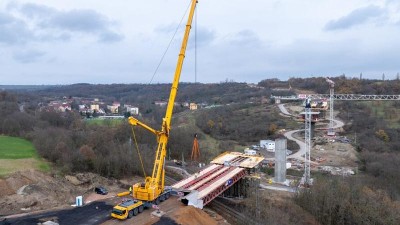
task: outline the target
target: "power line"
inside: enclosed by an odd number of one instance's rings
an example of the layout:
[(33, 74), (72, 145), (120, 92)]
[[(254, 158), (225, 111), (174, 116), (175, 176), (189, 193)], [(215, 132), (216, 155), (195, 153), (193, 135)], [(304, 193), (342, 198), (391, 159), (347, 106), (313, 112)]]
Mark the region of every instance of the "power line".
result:
[(163, 61), (165, 56), (169, 49), (178, 31), (190, 7), (191, 3), (192, 2), (190, 2), (185, 12), (180, 21), (180, 22), (177, 27), (168, 45), (159, 62), (159, 63), (156, 68), (149, 83), (150, 84), (151, 84), (156, 74), (157, 73), (160, 66)]
[(195, 16), (195, 85), (197, 82), (197, 26), (198, 28), (197, 23), (198, 19), (197, 18), (198, 11), (196, 7)]

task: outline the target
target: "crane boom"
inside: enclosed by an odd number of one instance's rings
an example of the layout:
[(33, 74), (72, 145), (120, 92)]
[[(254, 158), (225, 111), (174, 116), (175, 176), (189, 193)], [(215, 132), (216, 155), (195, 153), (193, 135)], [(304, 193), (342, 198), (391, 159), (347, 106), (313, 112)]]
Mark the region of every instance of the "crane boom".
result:
[(152, 201), (157, 202), (161, 198), (164, 191), (165, 170), (164, 166), (166, 154), (166, 146), (168, 142), (169, 133), (171, 124), (171, 120), (176, 96), (186, 50), (196, 5), (198, 1), (196, 0), (192, 0), (191, 3), (190, 11), (179, 55), (170, 94), (165, 116), (162, 122), (161, 131), (158, 131), (148, 126), (134, 118), (130, 117), (128, 121), (133, 126), (141, 126), (153, 133), (157, 136), (158, 145), (153, 169), (151, 178), (147, 176), (144, 183), (138, 183), (133, 186), (133, 192), (132, 194), (134, 198), (145, 201)]

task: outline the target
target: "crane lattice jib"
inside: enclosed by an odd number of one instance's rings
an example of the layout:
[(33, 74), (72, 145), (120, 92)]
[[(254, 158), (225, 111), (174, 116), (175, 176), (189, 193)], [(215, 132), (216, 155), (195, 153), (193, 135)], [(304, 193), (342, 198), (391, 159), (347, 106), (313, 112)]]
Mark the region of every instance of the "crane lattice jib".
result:
[[(371, 95), (351, 94), (334, 94), (333, 97), (334, 100), (363, 100), (367, 101), (376, 100), (400, 100), (400, 95)], [(310, 94), (312, 95), (307, 95), (308, 98), (317, 99), (323, 99), (325, 98), (327, 99), (331, 96), (328, 94)]]
[[(379, 100), (379, 101), (384, 100), (400, 100), (400, 95), (372, 95), (352, 94), (334, 94), (333, 97), (334, 100), (362, 100), (366, 101)], [(328, 99), (330, 98), (330, 94), (311, 94), (307, 95), (301, 95), (301, 97), (297, 96), (298, 95), (286, 96), (272, 96), (270, 97), (276, 99), (289, 100), (296, 100), (308, 98), (315, 99)]]
[(304, 181), (304, 185), (307, 186), (311, 184), (311, 173), (310, 175), (311, 168), (311, 164), (310, 166), (311, 160), (310, 154), (311, 148), (311, 110), (310, 99), (306, 99), (305, 114), (305, 149), (306, 151), (304, 155), (304, 167), (305, 165), (304, 172), (304, 177), (303, 175)]

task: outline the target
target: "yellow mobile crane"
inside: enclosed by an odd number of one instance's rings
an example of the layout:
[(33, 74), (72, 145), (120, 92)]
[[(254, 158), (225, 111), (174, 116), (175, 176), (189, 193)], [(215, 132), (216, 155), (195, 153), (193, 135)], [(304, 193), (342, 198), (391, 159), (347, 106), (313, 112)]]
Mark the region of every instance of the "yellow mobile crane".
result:
[(135, 215), (143, 210), (143, 206), (149, 207), (152, 204), (156, 204), (170, 197), (170, 190), (165, 190), (164, 180), (165, 182), (165, 171), (164, 167), (166, 154), (166, 147), (168, 142), (169, 132), (171, 128), (171, 120), (176, 96), (186, 50), (188, 40), (196, 5), (199, 2), (196, 0), (192, 0), (189, 14), (184, 36), (181, 47), (174, 77), (165, 116), (162, 121), (161, 130), (154, 129), (131, 116), (127, 119), (132, 126), (140, 126), (151, 132), (157, 136), (158, 148), (157, 146), (156, 156), (152, 173), (152, 176), (147, 176), (144, 182), (133, 185), (132, 197), (138, 200), (133, 200), (131, 205), (126, 202), (122, 203), (114, 207), (111, 217), (122, 219), (129, 218), (133, 215)]

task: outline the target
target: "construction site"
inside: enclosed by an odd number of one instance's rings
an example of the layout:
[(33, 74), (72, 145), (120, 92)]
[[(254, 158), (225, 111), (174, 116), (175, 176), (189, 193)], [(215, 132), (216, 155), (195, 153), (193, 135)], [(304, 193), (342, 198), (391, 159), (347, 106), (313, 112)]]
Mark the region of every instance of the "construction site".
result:
[[(194, 132), (190, 158), (184, 159), (183, 149), (175, 149), (171, 151), (181, 151), (182, 158), (171, 158), (169, 144), (173, 135), (173, 117), (177, 117), (173, 109), (180, 109), (178, 121), (180, 127), (191, 123), (195, 124), (192, 112), (184, 112), (176, 100), (184, 61), (198, 1), (192, 0), (188, 11), (187, 20), (171, 86), (169, 90), (169, 96), (162, 109), (163, 117), (151, 120), (152, 122), (161, 121), (158, 128), (154, 128), (137, 115), (130, 114), (115, 116), (123, 118), (123, 123), (132, 131), (128, 135), (120, 130), (121, 136), (129, 136), (124, 143), (137, 156), (140, 175), (122, 179), (111, 178), (116, 174), (108, 171), (109, 177), (105, 177), (95, 173), (87, 172), (63, 173), (69, 168), (60, 166), (60, 172), (50, 171), (46, 173), (31, 169), (15, 172), (0, 178), (0, 225), (25, 224), (61, 225), (66, 224), (95, 224), (112, 225), (116, 224), (161, 225), (173, 224), (194, 225), (249, 225), (268, 224), (266, 218), (275, 213), (274, 224), (322, 224), (319, 217), (313, 215), (294, 203), (301, 193), (315, 193), (310, 191), (321, 176), (326, 178), (339, 177), (343, 179), (359, 174), (361, 148), (357, 143), (357, 134), (349, 136), (343, 135), (346, 125), (344, 121), (338, 118), (340, 111), (335, 108), (338, 101), (368, 102), (381, 101), (400, 101), (400, 95), (368, 95), (348, 93), (335, 94), (336, 84), (332, 78), (324, 77), (324, 81), (329, 90), (329, 94), (320, 94), (310, 91), (291, 88), (280, 93), (292, 92), (296, 95), (269, 95), (256, 100), (260, 106), (256, 109), (268, 114), (276, 113), (279, 117), (268, 128), (275, 140), (261, 140), (259, 145), (253, 139), (250, 146), (245, 142), (236, 142), (225, 149), (223, 145), (210, 145), (211, 132), (194, 133), (202, 129), (189, 132)], [(155, 158), (149, 159), (139, 148), (144, 146), (138, 142), (138, 138), (147, 138), (142, 131), (156, 140), (156, 149), (152, 149)], [(94, 154), (90, 145), (85, 145), (79, 149), (79, 156), (84, 156), (81, 164), (88, 163), (87, 168), (94, 168)], [(223, 127), (223, 116), (218, 120), (206, 119), (207, 127)], [(217, 155), (208, 160), (203, 156), (216, 146), (221, 147)], [(57, 150), (63, 151), (69, 143), (57, 144)], [(251, 115), (253, 111), (246, 109), (239, 115)], [(192, 103), (189, 110), (197, 110), (197, 105)], [(254, 99), (250, 98), (246, 105), (254, 105)], [(376, 135), (388, 142), (382, 132)], [(146, 161), (153, 163), (151, 168), (146, 167)], [(78, 156), (65, 153), (64, 158)], [(21, 163), (29, 165), (33, 161), (25, 160)], [(3, 164), (5, 168), (13, 165)], [(100, 135), (97, 139), (107, 138)], [(282, 212), (291, 212), (284, 216)], [(207, 142), (207, 147), (201, 144)]]
[[(196, 163), (201, 154), (196, 134), (193, 142), (192, 157), (185, 162), (174, 160), (165, 160), (165, 149), (159, 149), (161, 156), (157, 156), (152, 177), (147, 177), (144, 182), (142, 177), (126, 180), (112, 180), (93, 174), (79, 174), (62, 177), (50, 177), (34, 171), (18, 173), (1, 181), (1, 191), (3, 200), (1, 214), (12, 214), (6, 217), (12, 224), (133, 224), (204, 224), (257, 224), (256, 220), (253, 221), (236, 208), (231, 206), (251, 196), (254, 191), (259, 189), (259, 195), (275, 199), (291, 197), (300, 189), (309, 187), (313, 183), (312, 170), (334, 175), (349, 176), (357, 174), (357, 154), (349, 139), (336, 135), (341, 132), (343, 124), (334, 119), (333, 128), (328, 119), (320, 118), (311, 121), (309, 110), (327, 110), (331, 108), (314, 109), (309, 102), (300, 100), (295, 103), (278, 104), (274, 106), (280, 110), (282, 117), (290, 117), (309, 130), (302, 129), (283, 132), (286, 138), (275, 140), (274, 154), (261, 149), (256, 151), (226, 152), (218, 156), (206, 165)], [(288, 155), (286, 140), (295, 140), (301, 148)], [(100, 185), (108, 188), (108, 194), (100, 195), (92, 192), (93, 188)], [(68, 208), (64, 206), (77, 196), (81, 196), (81, 201)], [(268, 175), (260, 171), (263, 167), (274, 168), (274, 174)], [(287, 169), (299, 171), (303, 176), (287, 175)], [(132, 117), (128, 123), (134, 125), (146, 126)], [(164, 132), (145, 128), (158, 136)], [(53, 208), (53, 210), (39, 210), (44, 208)], [(147, 190), (142, 188), (150, 188), (151, 192)]]

